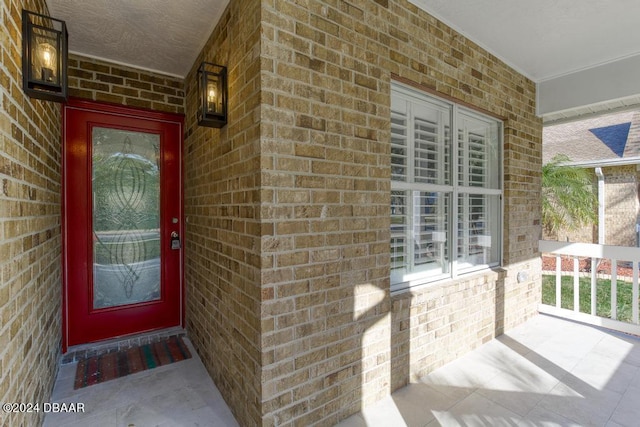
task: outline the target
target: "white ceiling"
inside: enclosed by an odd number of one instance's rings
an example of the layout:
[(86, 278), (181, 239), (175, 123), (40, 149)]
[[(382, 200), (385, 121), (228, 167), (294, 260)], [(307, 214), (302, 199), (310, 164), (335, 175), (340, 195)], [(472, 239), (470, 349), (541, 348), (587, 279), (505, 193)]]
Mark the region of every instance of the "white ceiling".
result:
[[(640, 0), (409, 0), (484, 48), (540, 85), (561, 81), (560, 86), (566, 87), (562, 76), (573, 76), (605, 64), (623, 64), (623, 59), (640, 58)], [(69, 33), (69, 47), (72, 52), (181, 77), (186, 75), (230, 0), (46, 0), (52, 16), (66, 21)], [(589, 105), (597, 111), (612, 109), (609, 101), (626, 97), (627, 101), (640, 95), (635, 86), (625, 92), (626, 88), (617, 91), (616, 96), (601, 96), (574, 106)], [(575, 114), (563, 110), (556, 119), (564, 119)], [(589, 81), (587, 87), (596, 88), (602, 80)], [(610, 78), (609, 86), (617, 87), (616, 78)], [(582, 89), (574, 89), (573, 94), (589, 92)], [(543, 118), (556, 112), (544, 110)], [(556, 95), (570, 99), (573, 93)], [(636, 75), (636, 70), (627, 70), (627, 74)], [(539, 105), (543, 105), (546, 99), (539, 99)]]
[(640, 16), (640, 1), (636, 0), (441, 0), (409, 0), (494, 54), (533, 80), (538, 82), (635, 55), (640, 54), (640, 26), (637, 21)]
[(212, 32), (229, 0), (46, 0), (52, 17), (66, 21), (69, 37), (69, 50), (72, 52), (176, 76), (183, 77), (187, 74), (205, 43)]

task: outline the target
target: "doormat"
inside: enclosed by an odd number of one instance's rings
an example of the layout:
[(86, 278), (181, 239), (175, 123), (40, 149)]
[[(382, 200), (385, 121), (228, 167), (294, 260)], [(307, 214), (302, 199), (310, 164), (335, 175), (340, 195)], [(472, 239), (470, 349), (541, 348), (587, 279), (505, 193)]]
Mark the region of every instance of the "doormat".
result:
[(172, 336), (155, 342), (87, 358), (80, 360), (77, 366), (74, 387), (76, 389), (100, 383), (145, 370), (191, 358), (190, 352), (180, 336)]

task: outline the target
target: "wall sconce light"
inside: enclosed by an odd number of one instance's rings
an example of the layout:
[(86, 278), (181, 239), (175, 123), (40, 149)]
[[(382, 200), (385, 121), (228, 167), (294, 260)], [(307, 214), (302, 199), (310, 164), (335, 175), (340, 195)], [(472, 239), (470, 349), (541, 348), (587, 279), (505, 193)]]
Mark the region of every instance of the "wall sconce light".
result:
[(23, 90), (29, 97), (59, 102), (66, 101), (68, 88), (67, 77), (68, 35), (65, 22), (43, 15), (23, 10), (22, 15), (22, 22), (23, 54), (22, 61), (23, 83)]
[(227, 72), (226, 67), (213, 64), (207, 62), (203, 62), (198, 69), (198, 94), (199, 98), (198, 117), (198, 125), (219, 128), (226, 126), (227, 120)]

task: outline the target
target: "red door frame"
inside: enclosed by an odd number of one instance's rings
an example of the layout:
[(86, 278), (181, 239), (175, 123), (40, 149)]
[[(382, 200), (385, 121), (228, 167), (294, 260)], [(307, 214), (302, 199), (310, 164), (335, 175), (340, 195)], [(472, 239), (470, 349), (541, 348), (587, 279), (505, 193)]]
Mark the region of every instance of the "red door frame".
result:
[[(63, 262), (62, 270), (63, 286), (62, 316), (63, 338), (63, 352), (67, 351), (68, 346), (174, 326), (184, 326), (184, 293), (183, 250), (169, 250), (170, 232), (176, 231), (184, 237), (183, 212), (183, 176), (182, 153), (184, 116), (176, 114), (159, 112), (71, 98), (63, 107), (62, 198), (62, 232)], [(92, 266), (89, 259), (93, 251), (91, 239), (92, 222), (90, 206), (91, 192), (90, 162), (88, 158), (90, 128), (93, 121), (111, 127), (145, 131), (156, 131), (161, 134), (161, 200), (161, 258), (170, 262), (164, 263), (161, 274), (165, 279), (170, 268), (178, 268), (170, 272), (179, 280), (178, 286), (168, 287), (168, 280), (162, 280), (163, 288), (160, 300), (121, 308), (93, 310), (91, 306)], [(79, 184), (86, 195), (83, 206), (68, 207), (69, 193), (66, 186)], [(77, 261), (78, 256), (70, 257), (69, 245), (86, 248), (87, 252), (81, 262)], [(174, 140), (177, 147), (172, 151), (176, 156), (164, 152), (163, 148), (169, 139)], [(83, 170), (68, 170), (67, 165), (72, 158), (75, 165), (84, 157)], [(158, 314), (161, 306), (166, 308), (175, 303), (175, 298), (179, 299), (177, 308), (172, 308), (169, 314)], [(70, 327), (71, 305), (80, 309), (81, 315), (75, 314), (74, 326)], [(85, 292), (75, 292), (70, 286), (84, 281)], [(82, 129), (72, 122), (73, 116), (81, 117)], [(94, 317), (93, 326), (77, 319), (88, 319), (89, 314)], [(179, 179), (168, 179), (168, 171)], [(178, 218), (178, 224), (172, 224), (170, 218)], [(176, 196), (169, 200), (168, 193)]]

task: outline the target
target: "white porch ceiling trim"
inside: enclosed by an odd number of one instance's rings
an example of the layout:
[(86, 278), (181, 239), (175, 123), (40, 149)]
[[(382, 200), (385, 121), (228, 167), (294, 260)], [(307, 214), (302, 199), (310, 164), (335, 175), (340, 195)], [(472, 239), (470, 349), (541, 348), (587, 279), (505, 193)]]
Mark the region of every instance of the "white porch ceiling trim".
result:
[(639, 108), (640, 86), (640, 44), (640, 28), (637, 24), (637, 18), (640, 14), (640, 3), (636, 0), (618, 0), (612, 3), (599, 0), (508, 0), (408, 0), (503, 61), (508, 65), (537, 84), (537, 113), (546, 121), (564, 120), (584, 114), (587, 108), (589, 114), (614, 111), (619, 108)]
[[(565, 120), (572, 116), (601, 111), (640, 105), (640, 43), (640, 25), (636, 22), (640, 12), (640, 0), (605, 1), (601, 0), (408, 0), (500, 59), (508, 65), (537, 84), (537, 113), (546, 121)], [(52, 16), (67, 21), (70, 38), (70, 51), (78, 54), (182, 78), (187, 74), (230, 0), (46, 0)]]
[(537, 83), (537, 105), (538, 115), (549, 121), (593, 113), (618, 111), (625, 108), (638, 108), (640, 100), (640, 54), (595, 67)]

